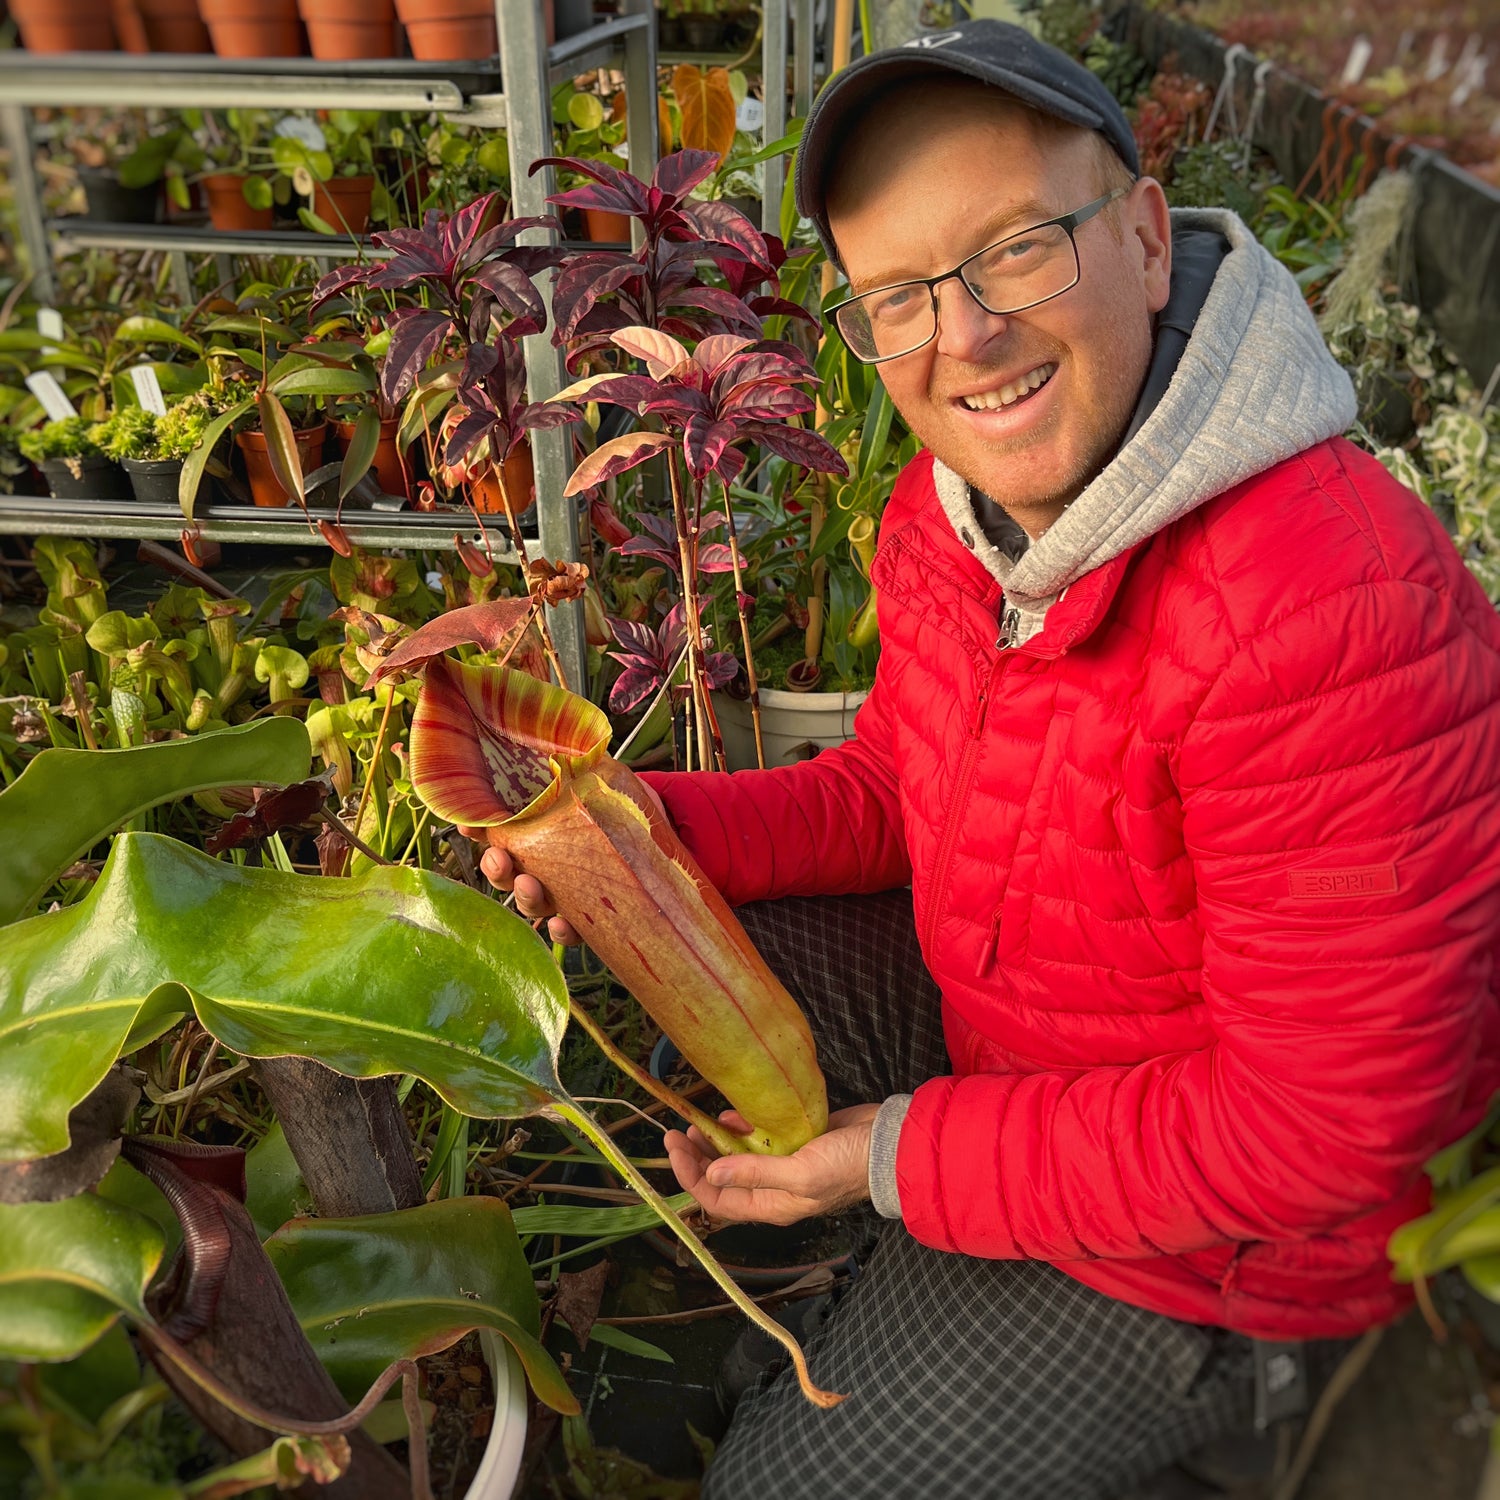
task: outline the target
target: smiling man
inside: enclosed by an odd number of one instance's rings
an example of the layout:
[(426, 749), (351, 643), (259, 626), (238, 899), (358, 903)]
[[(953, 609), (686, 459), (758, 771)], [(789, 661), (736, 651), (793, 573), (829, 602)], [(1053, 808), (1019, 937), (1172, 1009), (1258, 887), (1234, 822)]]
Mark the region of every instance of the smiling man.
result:
[[(1115, 103), (1091, 74), (1012, 27), (976, 21), (853, 64), (818, 97), (798, 156), (797, 199), (851, 282), (836, 324), (855, 356), (873, 363), (925, 451), (902, 474), (886, 507), (876, 565), (883, 656), (851, 743), (782, 771), (653, 778), (669, 817), (808, 1013), (837, 1110), (828, 1133), (789, 1158), (714, 1157), (694, 1133), (667, 1136), (677, 1176), (715, 1216), (785, 1223), (870, 1200), (889, 1223), (861, 1274), (809, 1341), (813, 1378), (850, 1398), (831, 1412), (810, 1408), (783, 1371), (746, 1395), (705, 1484), (708, 1497), (1115, 1497), (1214, 1437), (1295, 1411), (1311, 1366), (1403, 1308), (1383, 1251), (1391, 1230), (1426, 1207), (1423, 1160), (1474, 1123), (1500, 1083), (1500, 625), (1433, 516), (1342, 434), (1356, 406), (1292, 279), (1228, 211), (1169, 212)], [(546, 893), (521, 877), (522, 910), (547, 912)]]

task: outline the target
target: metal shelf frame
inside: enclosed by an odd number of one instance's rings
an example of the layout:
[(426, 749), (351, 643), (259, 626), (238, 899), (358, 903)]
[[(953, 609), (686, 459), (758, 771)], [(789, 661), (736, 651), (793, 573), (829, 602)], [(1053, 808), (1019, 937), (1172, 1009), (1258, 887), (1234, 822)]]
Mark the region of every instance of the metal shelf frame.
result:
[[(599, 66), (622, 66), (630, 120), (628, 166), (635, 175), (649, 179), (657, 159), (655, 0), (622, 0), (622, 14), (547, 47), (540, 3), (495, 0), (498, 57), (442, 64), (401, 59), (332, 63), (306, 58), (240, 60), (155, 54), (0, 54), (0, 134), (9, 150), (16, 212), (39, 300), (52, 300), (52, 256), (90, 248), (157, 249), (172, 253), (180, 284), (186, 285), (185, 254), (301, 254), (332, 262), (371, 252), (353, 241), (299, 233), (223, 233), (195, 226), (117, 226), (43, 218), (29, 110), (39, 106), (351, 108), (444, 113), (469, 125), (507, 130), (514, 214), (543, 215), (555, 184), (551, 167), (530, 174), (531, 163), (552, 153), (551, 88), (556, 81)], [(762, 39), (766, 144), (786, 131), (790, 41), (794, 113), (804, 118), (812, 98), (816, 48), (814, 0), (765, 0)], [(0, 533), (35, 534), (88, 530), (91, 535), (177, 538), (183, 525), (177, 513), (103, 502), (20, 501), (0, 497)], [(561, 494), (572, 463), (565, 429), (532, 434), (541, 555), (577, 562), (581, 545), (579, 504)], [(207, 506), (200, 514), (202, 533), (212, 540), (323, 545), (298, 514), (254, 516)], [(360, 546), (452, 548), (453, 522), (410, 513), (387, 519), (350, 514), (344, 528)], [(524, 340), (530, 400), (549, 400), (567, 381), (562, 353), (545, 333)], [(552, 610), (552, 631), (571, 680), (583, 682), (586, 659), (581, 605), (575, 602)], [(762, 225), (767, 232), (778, 232), (786, 163), (766, 162)], [(530, 231), (529, 243), (552, 242), (546, 231)], [(496, 561), (516, 561), (508, 549)]]
[[(91, 537), (178, 540), (184, 529), (184, 519), (175, 505), (111, 500), (58, 500), (47, 497), (0, 496), (0, 535), (75, 535), (82, 531)], [(350, 540), (363, 547), (424, 550), (433, 552), (454, 551), (461, 540), (483, 551), (486, 541), (466, 511), (389, 513), (346, 509), (340, 517), (333, 509), (310, 507), (311, 522), (337, 519)], [(197, 507), (198, 532), (208, 541), (325, 548), (327, 544), (298, 508), (260, 509), (253, 506), (220, 504)], [(489, 544), (494, 562), (504, 567), (519, 562), (504, 531), (503, 517), (501, 526), (489, 530)]]

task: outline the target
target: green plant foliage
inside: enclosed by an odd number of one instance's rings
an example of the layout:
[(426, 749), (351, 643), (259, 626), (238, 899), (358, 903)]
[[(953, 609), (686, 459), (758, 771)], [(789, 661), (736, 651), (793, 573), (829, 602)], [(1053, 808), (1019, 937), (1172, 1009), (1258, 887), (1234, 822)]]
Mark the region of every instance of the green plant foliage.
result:
[(491, 1328), (514, 1347), (539, 1398), (561, 1412), (579, 1409), (559, 1371), (539, 1343), (539, 1313), (532, 1272), (523, 1255), (506, 1206), (493, 1197), (447, 1198), (401, 1212), (343, 1220), (299, 1219), (283, 1226), (265, 1245), (310, 1342), (346, 1397), (357, 1400), (392, 1359), (433, 1353), (446, 1348), (477, 1327)]
[(0, 868), (0, 924), (24, 916), (59, 873), (117, 828), (147, 807), (211, 788), (259, 783), (287, 784), (307, 777), (312, 753), (304, 725), (293, 718), (272, 718), (195, 737), (114, 751), (48, 749), (39, 753), (12, 785), (0, 792), (0, 845), (8, 852)]
[(548, 950), (524, 922), (478, 892), (417, 869), (387, 865), (352, 879), (336, 881), (221, 863), (160, 835), (124, 834), (117, 838), (100, 879), (83, 902), (12, 926), (0, 959), (0, 1159), (28, 1159), (57, 1152), (68, 1144), (67, 1115), (129, 1044), (141, 1045), (188, 1011), (229, 1049), (249, 1056), (304, 1055), (355, 1078), (410, 1071), (427, 1082), (452, 1106), (470, 1115), (517, 1117), (565, 1096), (555, 1071), (556, 1050), (568, 1017), (565, 986)]
[(127, 458), (134, 460), (148, 460), (157, 457), (156, 419), (153, 414), (139, 407), (122, 407), (90, 429), (89, 438), (102, 453), (117, 462)]
[(81, 415), (45, 423), (41, 428), (18, 435), (17, 445), (22, 455), (34, 463), (61, 458), (82, 458), (98, 456), (100, 450), (93, 436), (95, 424)]
[(88, 1192), (59, 1202), (0, 1205), (0, 1357), (38, 1362), (66, 1361), (78, 1356), (108, 1330), (122, 1312), (144, 1321), (143, 1293), (160, 1263), (164, 1241), (158, 1227), (144, 1216)]
[(202, 443), (209, 419), (203, 407), (194, 403), (180, 402), (168, 408), (166, 415), (156, 418), (154, 432), (156, 451), (154, 456), (159, 459), (184, 459)]

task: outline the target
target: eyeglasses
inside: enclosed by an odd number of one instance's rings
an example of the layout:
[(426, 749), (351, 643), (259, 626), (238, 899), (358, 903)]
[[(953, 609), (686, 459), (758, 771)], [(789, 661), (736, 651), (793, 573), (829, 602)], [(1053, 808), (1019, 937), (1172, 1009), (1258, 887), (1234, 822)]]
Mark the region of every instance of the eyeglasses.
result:
[(1081, 273), (1075, 237), (1076, 229), (1131, 190), (1123, 186), (1073, 212), (1020, 231), (976, 253), (951, 270), (935, 277), (897, 283), (845, 299), (829, 311), (848, 349), (863, 363), (876, 364), (914, 352), (936, 337), (938, 322), (937, 286), (958, 277), (981, 308), (995, 316), (1019, 312), (1056, 297), (1079, 283)]

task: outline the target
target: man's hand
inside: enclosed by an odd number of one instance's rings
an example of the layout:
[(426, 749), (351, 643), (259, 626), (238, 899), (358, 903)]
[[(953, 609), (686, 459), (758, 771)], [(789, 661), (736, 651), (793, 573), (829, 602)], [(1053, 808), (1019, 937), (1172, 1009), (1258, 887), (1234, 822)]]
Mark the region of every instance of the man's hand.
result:
[[(835, 1111), (830, 1117), (828, 1130), (788, 1157), (740, 1154), (720, 1158), (696, 1128), (666, 1132), (665, 1143), (677, 1180), (712, 1217), (733, 1221), (789, 1225), (810, 1217), (838, 1212), (868, 1198), (868, 1165), (873, 1123), (880, 1106), (868, 1104)], [(731, 1110), (719, 1117), (732, 1131), (746, 1132), (749, 1123)]]
[[(572, 945), (580, 944), (582, 940), (570, 923), (556, 915), (556, 904), (541, 882), (531, 875), (516, 872), (510, 856), (504, 850), (487, 846), (480, 860), (480, 869), (492, 885), (515, 894), (517, 911), (532, 921), (548, 917), (548, 934), (551, 941)], [(458, 832), (483, 845), (487, 842), (487, 829), (461, 826)], [(671, 825), (664, 807), (654, 790), (642, 783), (661, 817)]]

